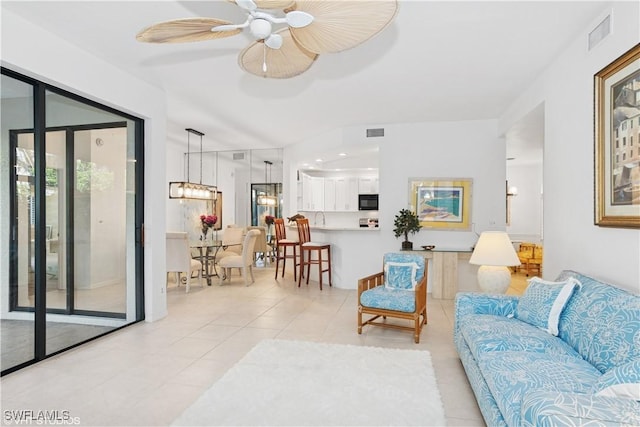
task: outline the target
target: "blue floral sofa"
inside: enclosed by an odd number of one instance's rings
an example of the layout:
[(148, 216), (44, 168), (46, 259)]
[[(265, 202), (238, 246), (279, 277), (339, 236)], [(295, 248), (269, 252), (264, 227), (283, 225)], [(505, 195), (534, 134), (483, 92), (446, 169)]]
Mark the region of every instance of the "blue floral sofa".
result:
[(486, 423), (490, 426), (515, 426), (640, 425), (640, 297), (587, 276), (571, 271), (563, 271), (553, 283), (534, 278), (522, 297), (458, 292), (455, 302), (454, 340), (461, 360)]

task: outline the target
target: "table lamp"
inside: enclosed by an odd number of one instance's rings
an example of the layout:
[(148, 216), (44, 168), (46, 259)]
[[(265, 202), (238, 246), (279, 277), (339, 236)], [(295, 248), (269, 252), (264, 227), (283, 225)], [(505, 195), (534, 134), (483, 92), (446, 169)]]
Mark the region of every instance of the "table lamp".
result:
[(477, 276), (480, 289), (485, 292), (490, 293), (504, 293), (508, 289), (511, 279), (511, 274), (507, 266), (515, 266), (520, 265), (519, 259), (507, 233), (499, 231), (487, 231), (482, 232), (469, 261), (469, 264), (480, 265)]

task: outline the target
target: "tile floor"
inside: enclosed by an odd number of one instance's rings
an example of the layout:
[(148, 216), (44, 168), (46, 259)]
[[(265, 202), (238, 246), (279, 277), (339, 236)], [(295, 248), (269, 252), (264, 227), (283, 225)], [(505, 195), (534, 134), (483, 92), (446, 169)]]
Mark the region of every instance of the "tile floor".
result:
[(452, 341), (454, 301), (430, 299), (428, 307), (429, 323), (422, 332), (420, 344), (413, 344), (412, 333), (375, 327), (365, 327), (362, 336), (356, 333), (356, 291), (326, 287), (320, 292), (316, 283), (297, 288), (290, 274), (275, 282), (272, 268), (256, 269), (256, 283), (246, 288), (235, 271), (231, 285), (206, 287), (193, 286), (189, 295), (170, 282), (168, 297), (169, 316), (157, 322), (136, 324), (108, 336), (2, 378), (0, 384), (3, 423), (7, 424), (7, 410), (65, 410), (85, 426), (166, 426), (259, 341), (265, 338), (273, 338), (429, 350), (431, 354), (448, 425), (455, 426), (484, 426), (483, 421)]

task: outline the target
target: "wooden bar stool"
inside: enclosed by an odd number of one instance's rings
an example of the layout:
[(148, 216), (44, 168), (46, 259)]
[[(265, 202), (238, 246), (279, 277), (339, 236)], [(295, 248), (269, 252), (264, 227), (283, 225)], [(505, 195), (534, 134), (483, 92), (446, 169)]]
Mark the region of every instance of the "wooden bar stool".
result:
[[(297, 258), (297, 249), (299, 246), (299, 242), (292, 240), (286, 238), (286, 231), (283, 218), (275, 218), (274, 222), (276, 237), (275, 253), (276, 259), (275, 277), (277, 280), (279, 263), (282, 259), (282, 277), (284, 277), (286, 263), (286, 259), (293, 259), (294, 265), (293, 269), (294, 273), (294, 280), (297, 280), (297, 266), (296, 262)], [(290, 255), (287, 254), (287, 250), (290, 246), (294, 252)]]
[[(332, 286), (331, 279), (331, 245), (327, 243), (312, 242), (310, 238), (310, 231), (308, 219), (305, 218), (296, 220), (298, 232), (300, 248), (300, 273), (298, 277), (298, 287), (300, 285), (304, 270), (304, 266), (307, 265), (307, 270), (306, 283), (309, 283), (310, 268), (311, 264), (317, 264), (319, 268), (319, 282), (320, 290), (322, 290), (323, 278), (323, 273), (328, 272), (329, 285)], [(327, 258), (323, 260), (322, 251), (327, 250)], [(313, 252), (317, 252), (317, 256), (315, 259), (312, 255)], [(323, 263), (327, 263), (327, 268), (323, 270)]]

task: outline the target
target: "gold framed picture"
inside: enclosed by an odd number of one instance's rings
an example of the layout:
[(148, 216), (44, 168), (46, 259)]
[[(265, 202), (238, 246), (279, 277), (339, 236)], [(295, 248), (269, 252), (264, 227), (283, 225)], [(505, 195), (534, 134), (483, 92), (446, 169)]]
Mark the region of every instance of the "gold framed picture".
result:
[(595, 128), (595, 224), (599, 226), (627, 228), (640, 228), (640, 44), (638, 44), (594, 75)]
[(471, 229), (471, 205), (472, 179), (466, 178), (409, 178), (409, 190), (410, 210), (418, 216), (421, 226), (425, 228), (466, 231)]

